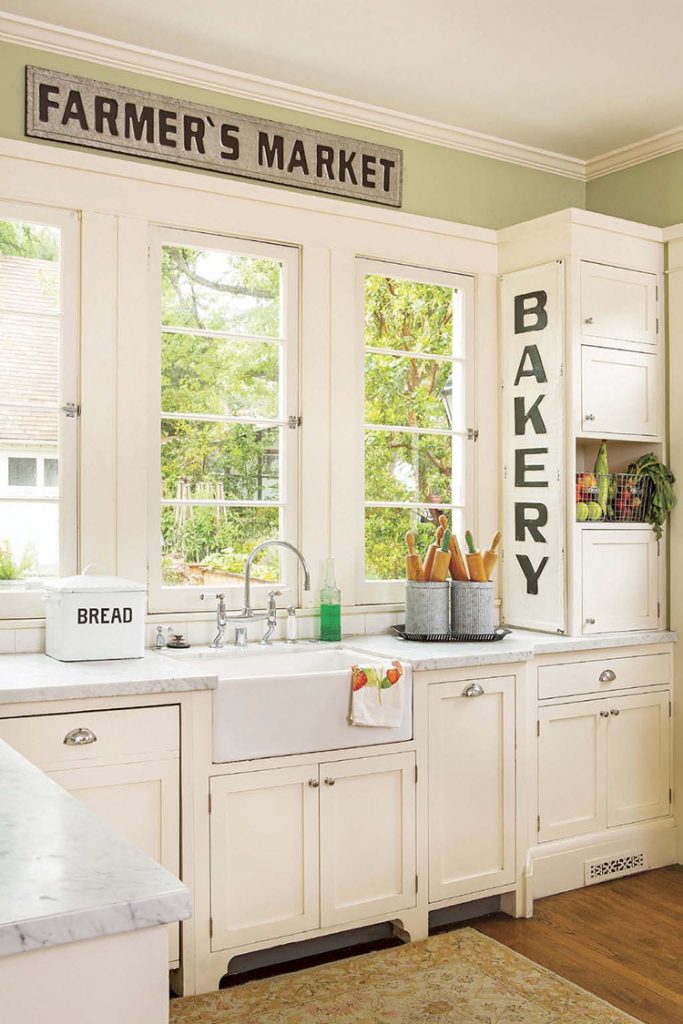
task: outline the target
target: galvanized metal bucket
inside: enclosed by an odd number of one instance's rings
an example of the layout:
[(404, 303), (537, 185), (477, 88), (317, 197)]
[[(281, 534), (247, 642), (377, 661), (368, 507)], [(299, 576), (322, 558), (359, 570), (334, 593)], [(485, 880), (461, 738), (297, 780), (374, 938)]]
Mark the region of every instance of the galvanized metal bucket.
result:
[(463, 582), (450, 580), (450, 591), (451, 633), (456, 634), (480, 635), (492, 633), (496, 627), (495, 604), (495, 586), (493, 582)]
[(407, 633), (424, 635), (431, 634), (449, 634), (449, 587), (448, 582), (428, 582), (406, 581), (406, 604), (405, 629)]

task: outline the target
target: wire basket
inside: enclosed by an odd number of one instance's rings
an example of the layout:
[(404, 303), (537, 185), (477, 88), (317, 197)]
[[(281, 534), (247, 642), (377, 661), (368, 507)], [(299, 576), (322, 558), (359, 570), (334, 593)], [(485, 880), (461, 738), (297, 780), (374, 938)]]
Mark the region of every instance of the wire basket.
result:
[(578, 473), (576, 477), (576, 521), (591, 523), (603, 522), (618, 523), (642, 523), (647, 521), (647, 514), (652, 500), (652, 481), (648, 478), (626, 473), (598, 474), (589, 473)]

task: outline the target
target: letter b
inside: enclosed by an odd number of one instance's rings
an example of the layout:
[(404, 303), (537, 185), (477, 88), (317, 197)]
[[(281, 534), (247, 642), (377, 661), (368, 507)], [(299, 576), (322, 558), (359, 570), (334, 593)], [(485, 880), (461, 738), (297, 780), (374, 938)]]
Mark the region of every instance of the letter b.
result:
[[(515, 296), (514, 301), (514, 334), (545, 330), (548, 322), (548, 315), (545, 308), (547, 303), (547, 292), (541, 290)], [(531, 324), (526, 322), (528, 317), (535, 318)], [(534, 304), (526, 305), (531, 300)]]

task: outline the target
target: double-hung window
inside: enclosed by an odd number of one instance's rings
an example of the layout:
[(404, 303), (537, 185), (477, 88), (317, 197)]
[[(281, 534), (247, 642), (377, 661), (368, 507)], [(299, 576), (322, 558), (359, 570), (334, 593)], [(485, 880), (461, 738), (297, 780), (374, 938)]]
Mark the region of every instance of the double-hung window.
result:
[(459, 275), (358, 259), (358, 293), (361, 299), (364, 336), (364, 572), (359, 589), (367, 601), (403, 600), (402, 587), (392, 582), (405, 580), (406, 533), (413, 530), (418, 548), (423, 554), (433, 540), (440, 513), (446, 515), (461, 538), (465, 525), (472, 460), (467, 437), (467, 414), (471, 414), (472, 370), (468, 340), (472, 331), (473, 279)]
[[(151, 282), (154, 290), (152, 338), (155, 423), (151, 484), (150, 605), (153, 610), (191, 610), (199, 608), (199, 594), (210, 588), (224, 592), (231, 607), (240, 606), (246, 560), (251, 550), (262, 541), (284, 539), (297, 543), (298, 251), (293, 248), (213, 235), (157, 229), (152, 236)], [(254, 561), (253, 577), (256, 590), (297, 584), (290, 559), (280, 559), (280, 548), (269, 548)]]
[(77, 375), (78, 219), (74, 213), (0, 203), (0, 617), (18, 617), (44, 614), (37, 592), (44, 578), (75, 573), (77, 566), (77, 461), (78, 387)]

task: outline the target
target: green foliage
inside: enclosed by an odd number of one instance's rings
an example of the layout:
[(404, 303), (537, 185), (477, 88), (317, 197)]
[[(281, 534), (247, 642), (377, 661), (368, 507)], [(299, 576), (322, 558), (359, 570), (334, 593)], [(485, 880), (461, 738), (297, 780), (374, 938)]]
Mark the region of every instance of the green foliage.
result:
[(30, 574), (36, 565), (36, 556), (32, 547), (27, 546), (23, 553), (22, 558), (15, 562), (8, 539), (4, 539), (0, 544), (0, 580), (5, 581), (21, 579)]
[(648, 479), (651, 483), (651, 494), (644, 513), (644, 519), (652, 525), (657, 539), (660, 540), (663, 532), (662, 527), (668, 516), (675, 506), (677, 501), (673, 488), (675, 478), (670, 469), (658, 460), (657, 456), (653, 452), (643, 456), (629, 466), (628, 473), (634, 476)]
[(0, 220), (0, 255), (44, 260), (54, 262), (59, 261), (59, 233), (57, 229), (33, 225), (20, 222)]

